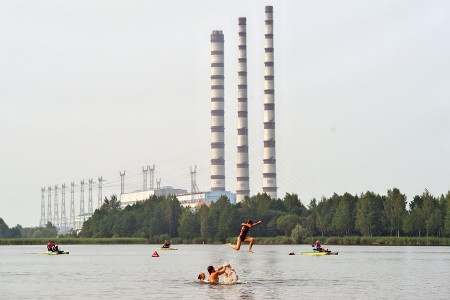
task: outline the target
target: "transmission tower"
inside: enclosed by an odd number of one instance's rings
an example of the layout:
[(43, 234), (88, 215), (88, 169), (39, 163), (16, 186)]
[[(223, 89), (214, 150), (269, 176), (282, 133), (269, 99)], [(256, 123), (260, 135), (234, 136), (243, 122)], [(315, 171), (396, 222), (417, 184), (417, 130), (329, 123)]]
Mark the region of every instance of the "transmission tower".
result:
[(194, 194), (198, 194), (199, 192), (198, 187), (196, 181), (196, 175), (197, 171), (196, 170), (197, 166), (196, 165), (193, 172), (192, 167), (191, 165), (190, 169), (191, 179), (191, 199), (194, 200)]
[(154, 176), (155, 166), (154, 164), (152, 168), (150, 168), (150, 166), (147, 167), (149, 171), (150, 177), (150, 190), (154, 190)]
[(147, 178), (148, 170), (149, 170), (148, 166), (146, 167), (142, 167), (143, 177), (143, 191), (146, 191), (147, 189)]
[(92, 186), (93, 180), (91, 177), (89, 180), (89, 191), (88, 208), (88, 213), (92, 214), (93, 213), (93, 209), (92, 194)]
[(45, 227), (46, 223), (45, 214), (45, 187), (44, 187), (42, 188), (41, 189), (42, 194), (41, 199), (41, 214), (40, 223), (40, 227)]
[(70, 211), (70, 226), (72, 229), (75, 228), (75, 212), (74, 195), (74, 189), (75, 185), (74, 182), (71, 182), (71, 194)]
[(48, 192), (48, 198), (47, 215), (47, 222), (53, 223), (52, 222), (52, 213), (51, 198), (52, 188), (50, 185), (47, 190)]
[(122, 172), (120, 172), (121, 180), (121, 194), (124, 194), (124, 178), (126, 170), (124, 170), (122, 174)]
[(157, 184), (157, 190), (160, 190), (161, 184), (161, 178), (156, 180)]
[(80, 217), (82, 216), (84, 217), (85, 210), (84, 207), (84, 180), (81, 180), (80, 197)]
[(54, 208), (54, 214), (53, 218), (54, 222), (54, 226), (56, 226), (58, 228), (60, 226), (59, 223), (59, 215), (58, 198), (58, 185), (55, 185), (55, 189)]
[(102, 200), (102, 185), (103, 179), (102, 177), (98, 177), (98, 183), (99, 181), (98, 190), (98, 209), (100, 209), (102, 205), (103, 201)]
[(66, 208), (65, 199), (65, 190), (66, 188), (65, 183), (63, 183), (61, 189), (62, 196), (61, 205), (61, 215), (60, 226), (65, 229), (66, 228), (67, 228)]

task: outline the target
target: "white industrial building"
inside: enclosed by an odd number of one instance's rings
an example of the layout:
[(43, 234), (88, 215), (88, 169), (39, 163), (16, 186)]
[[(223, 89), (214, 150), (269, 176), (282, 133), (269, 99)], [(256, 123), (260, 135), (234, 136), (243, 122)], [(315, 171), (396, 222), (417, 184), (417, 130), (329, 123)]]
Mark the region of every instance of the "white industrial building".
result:
[(195, 209), (204, 204), (209, 206), (213, 202), (214, 202), (222, 196), (226, 196), (232, 204), (236, 204), (236, 194), (226, 191), (199, 192), (195, 193), (189, 193), (185, 190), (179, 189), (175, 189), (172, 187), (164, 187), (159, 190), (138, 191), (124, 194), (120, 195), (122, 209), (128, 205), (132, 205), (139, 201), (143, 201), (154, 195), (161, 196), (175, 195), (179, 202), (180, 202), (181, 206), (188, 207)]
[(186, 194), (188, 190), (180, 189), (176, 189), (171, 186), (165, 186), (154, 190), (136, 191), (128, 193), (124, 193), (120, 195), (120, 200), (122, 209), (128, 205), (131, 205), (137, 202), (137, 201), (141, 201), (149, 198), (149, 197), (154, 195), (159, 196), (166, 196), (171, 195)]
[(92, 217), (93, 213), (84, 213), (77, 216), (75, 216), (74, 221), (74, 226), (73, 230), (77, 232), (81, 230), (85, 221)]

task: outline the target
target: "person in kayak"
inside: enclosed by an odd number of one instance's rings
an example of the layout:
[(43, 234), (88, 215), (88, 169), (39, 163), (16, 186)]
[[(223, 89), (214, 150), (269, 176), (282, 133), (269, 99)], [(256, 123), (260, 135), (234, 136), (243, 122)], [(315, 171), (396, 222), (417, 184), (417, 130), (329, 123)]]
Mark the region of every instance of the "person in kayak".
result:
[(207, 271), (208, 269), (209, 275), (208, 281), (211, 283), (219, 283), (219, 276), (225, 273), (226, 267), (230, 266), (230, 264), (226, 263), (225, 264), (221, 266), (216, 269), (212, 266), (208, 266)]
[(166, 240), (165, 239), (163, 246), (162, 244), (161, 248), (170, 248), (170, 243)]
[(241, 230), (237, 239), (237, 243), (236, 246), (235, 246), (230, 243), (226, 244), (230, 247), (237, 251), (239, 250), (242, 242), (248, 242), (250, 243), (248, 252), (252, 252), (252, 247), (254, 242), (254, 238), (247, 237), (247, 235), (250, 229), (251, 228), (262, 223), (262, 221), (259, 221), (255, 223), (252, 222), (254, 221), (250, 219), (244, 223), (240, 224), (242, 225)]
[(315, 249), (320, 252), (326, 251), (325, 250), (321, 245), (319, 240), (316, 240), (316, 242), (314, 244)]

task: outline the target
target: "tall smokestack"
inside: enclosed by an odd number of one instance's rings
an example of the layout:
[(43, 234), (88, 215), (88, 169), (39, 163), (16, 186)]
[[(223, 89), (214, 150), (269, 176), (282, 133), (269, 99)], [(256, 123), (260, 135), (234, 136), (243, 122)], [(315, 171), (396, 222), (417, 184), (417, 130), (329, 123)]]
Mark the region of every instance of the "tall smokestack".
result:
[(225, 191), (225, 157), (224, 128), (224, 36), (222, 31), (214, 30), (211, 35), (211, 191)]
[(249, 180), (249, 164), (248, 129), (247, 80), (247, 56), (246, 33), (246, 17), (241, 17), (238, 22), (239, 30), (238, 59), (238, 118), (237, 129), (238, 133), (237, 148), (237, 175), (236, 198), (237, 202), (243, 201), (245, 197), (250, 195)]
[(276, 162), (275, 125), (275, 100), (274, 77), (274, 58), (273, 35), (273, 6), (265, 6), (265, 47), (264, 90), (264, 137), (263, 170), (263, 191), (272, 198), (277, 198)]

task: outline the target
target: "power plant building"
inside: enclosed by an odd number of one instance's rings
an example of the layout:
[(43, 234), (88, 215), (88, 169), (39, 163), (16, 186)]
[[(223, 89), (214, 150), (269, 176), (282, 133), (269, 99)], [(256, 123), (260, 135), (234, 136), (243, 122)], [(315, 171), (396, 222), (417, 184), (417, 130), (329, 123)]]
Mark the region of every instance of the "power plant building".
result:
[(120, 195), (121, 207), (123, 208), (127, 206), (127, 205), (131, 205), (139, 201), (145, 200), (154, 195), (159, 196), (166, 196), (171, 195), (186, 194), (188, 190), (182, 189), (178, 189), (174, 188), (171, 186), (165, 186), (155, 190), (153, 190), (137, 191), (128, 193), (124, 193)]
[[(120, 198), (122, 208), (147, 199), (154, 195), (159, 196), (175, 195), (183, 206), (194, 208), (204, 204), (208, 205), (214, 202), (222, 196), (226, 196), (234, 204), (242, 201), (250, 195), (249, 144), (248, 111), (247, 36), (247, 21), (246, 17), (239, 17), (238, 22), (238, 45), (237, 100), (237, 132), (236, 177), (236, 194), (225, 190), (225, 125), (224, 46), (224, 33), (220, 30), (213, 30), (210, 37), (211, 46), (210, 91), (211, 138), (210, 145), (211, 154), (210, 163), (210, 192), (199, 192), (194, 179), (191, 178), (191, 193), (184, 189), (177, 189), (169, 186), (153, 189), (153, 179), (151, 179), (151, 186), (147, 190), (147, 171), (154, 171), (154, 168), (143, 168), (144, 176), (144, 183), (143, 190), (124, 194), (123, 183), (125, 172), (120, 174), (122, 178)], [(263, 176), (262, 191), (272, 198), (277, 200), (277, 179), (276, 156), (275, 123), (275, 92), (273, 10), (273, 6), (265, 6), (264, 69), (264, 91), (263, 104), (264, 108), (263, 123)], [(41, 225), (50, 222), (58, 223), (58, 216), (57, 191), (55, 191), (54, 208), (54, 218), (52, 218), (52, 186), (48, 190), (47, 208), (45, 201), (45, 188), (42, 189), (41, 206)], [(89, 200), (89, 213), (84, 212), (84, 180), (81, 184), (80, 215), (75, 216), (73, 193), (74, 184), (71, 185), (71, 219), (76, 230), (80, 229), (85, 220), (92, 216), (93, 210), (91, 193)], [(63, 200), (61, 211), (65, 218), (65, 204)], [(191, 170), (191, 176), (195, 176), (196, 171)], [(99, 189), (101, 192), (101, 181), (99, 177)], [(100, 207), (102, 199), (100, 195), (99, 202)]]

